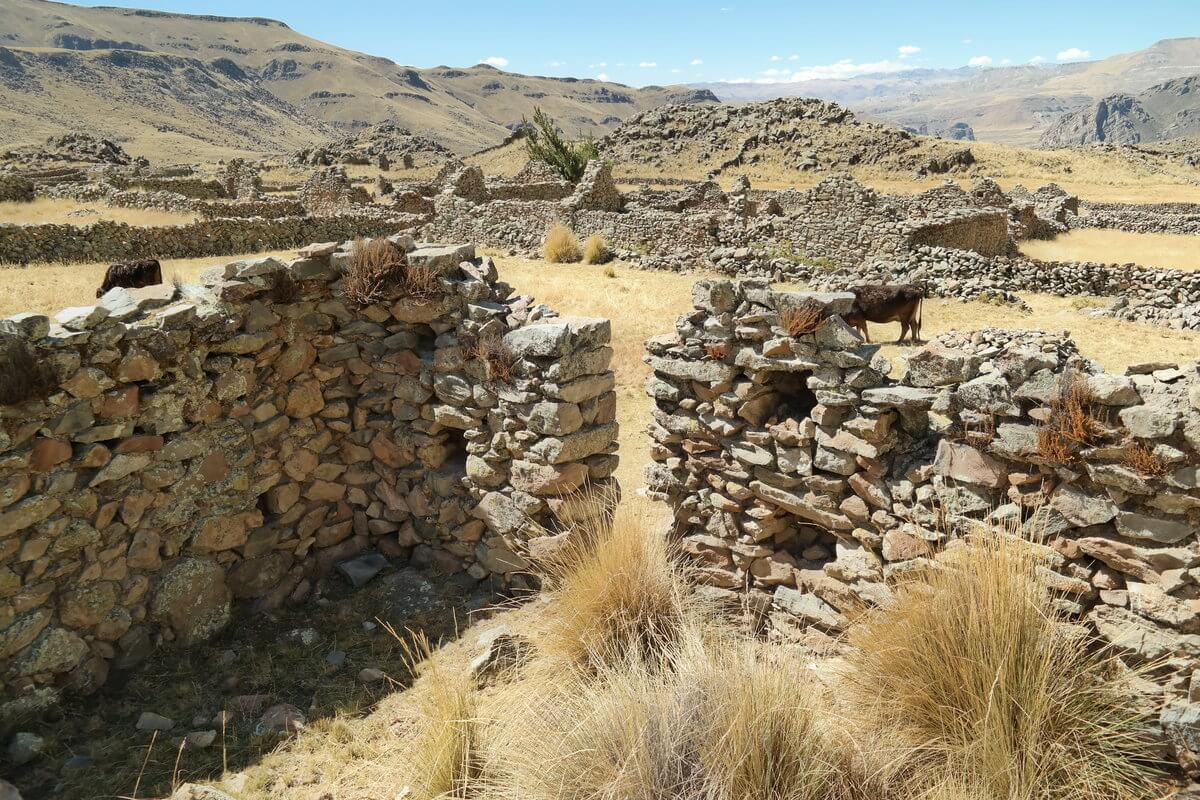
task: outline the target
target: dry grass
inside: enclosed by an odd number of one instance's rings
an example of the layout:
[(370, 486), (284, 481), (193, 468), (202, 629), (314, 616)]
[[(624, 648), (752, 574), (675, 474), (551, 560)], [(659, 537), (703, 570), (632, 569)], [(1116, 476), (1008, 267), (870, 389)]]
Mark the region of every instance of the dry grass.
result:
[(1125, 800), (1150, 796), (1152, 788), (1144, 766), (1152, 760), (1143, 714), (1129, 682), (1111, 654), (1095, 652), (1085, 637), (1067, 631), (1037, 573), (1043, 562), (1030, 544), (994, 531), (971, 536), (940, 558), (940, 568), (927, 570), (918, 579), (898, 587), (896, 602), (864, 619), (852, 629), (848, 679), (864, 724), (881, 734), (883, 760), (906, 797), (957, 786), (963, 791), (951, 796), (985, 800)]
[(384, 237), (365, 241), (361, 238), (354, 241), (342, 288), (345, 297), (358, 305), (369, 305), (383, 300), (390, 289), (405, 278), (407, 260), (404, 251)]
[(1121, 455), (1121, 463), (1130, 468), (1144, 475), (1151, 476), (1162, 476), (1171, 471), (1171, 466), (1151, 449), (1141, 442), (1132, 441), (1126, 444)]
[(17, 404), (36, 399), (42, 399), (49, 395), (55, 384), (54, 376), (45, 364), (36, 360), (26, 345), (19, 341), (10, 341), (0, 354), (0, 406)]
[(411, 642), (389, 629), (408, 655), (410, 671), (422, 674), (413, 695), (417, 702), (418, 722), (416, 732), (410, 737), (403, 762), (413, 796), (421, 800), (471, 798), (482, 773), (478, 701), (469, 675), (443, 665), (435, 658), (427, 639), (420, 634)]
[(136, 226), (159, 226), (185, 224), (196, 221), (198, 217), (194, 214), (151, 209), (112, 207), (96, 202), (83, 202), (67, 199), (40, 197), (29, 203), (9, 202), (0, 202), (0, 224), (60, 224), (85, 225), (104, 220), (124, 223)]
[(604, 264), (612, 259), (612, 254), (611, 249), (605, 239), (601, 236), (597, 234), (592, 234), (586, 239), (583, 249), (582, 261), (586, 264)]
[(1021, 243), (1021, 252), (1030, 257), (1045, 260), (1069, 261), (1074, 260), (1121, 264), (1134, 263), (1146, 266), (1187, 270), (1200, 270), (1200, 244), (1195, 236), (1176, 234), (1143, 234), (1101, 229), (1075, 229), (1050, 240), (1029, 240)]
[(615, 516), (595, 515), (572, 532), (577, 541), (570, 554), (555, 565), (550, 596), (554, 605), (553, 615), (537, 640), (544, 657), (572, 669), (595, 670), (609, 669), (631, 657), (648, 662), (662, 657), (669, 646), (680, 639), (681, 630), (695, 619), (688, 604), (688, 588), (662, 530), (643, 506), (626, 505), (619, 508)]
[(546, 234), (543, 243), (543, 255), (546, 261), (553, 264), (568, 263), (577, 263), (584, 257), (579, 244), (572, 231), (566, 226), (560, 223), (550, 228)]
[(825, 309), (820, 303), (810, 299), (806, 299), (797, 305), (785, 308), (779, 312), (779, 319), (780, 325), (791, 338), (812, 333), (818, 329), (825, 318)]

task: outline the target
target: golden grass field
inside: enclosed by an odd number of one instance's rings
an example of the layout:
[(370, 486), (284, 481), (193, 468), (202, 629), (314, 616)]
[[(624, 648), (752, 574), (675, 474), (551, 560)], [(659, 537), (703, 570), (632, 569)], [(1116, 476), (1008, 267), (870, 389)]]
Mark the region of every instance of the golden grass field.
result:
[(1122, 264), (1134, 263), (1146, 266), (1200, 271), (1200, 237), (1177, 234), (1143, 234), (1112, 230), (1087, 228), (1072, 230), (1051, 240), (1028, 240), (1021, 243), (1021, 250), (1025, 255), (1044, 260), (1072, 260)]
[(106, 220), (140, 226), (158, 226), (190, 223), (197, 219), (196, 214), (173, 212), (163, 210), (111, 207), (102, 203), (86, 203), (68, 199), (40, 197), (29, 203), (9, 202), (0, 202), (0, 224), (48, 224), (53, 223), (79, 225), (85, 225), (102, 220)]

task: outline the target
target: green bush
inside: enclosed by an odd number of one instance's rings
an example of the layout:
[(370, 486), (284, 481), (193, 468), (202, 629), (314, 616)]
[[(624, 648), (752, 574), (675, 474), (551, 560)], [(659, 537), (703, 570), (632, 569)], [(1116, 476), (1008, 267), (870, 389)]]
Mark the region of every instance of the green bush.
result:
[(554, 120), (539, 108), (535, 108), (532, 127), (524, 118), (522, 123), (528, 131), (526, 139), (527, 150), (530, 158), (551, 165), (565, 180), (575, 183), (581, 178), (588, 162), (599, 157), (599, 150), (594, 140), (589, 136), (574, 142), (569, 142), (563, 138)]

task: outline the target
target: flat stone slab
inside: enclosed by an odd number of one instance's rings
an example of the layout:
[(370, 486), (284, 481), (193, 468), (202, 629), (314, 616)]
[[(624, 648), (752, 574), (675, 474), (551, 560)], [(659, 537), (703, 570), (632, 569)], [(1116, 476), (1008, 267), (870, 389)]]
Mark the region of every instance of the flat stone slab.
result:
[(336, 565), (336, 569), (349, 581), (354, 588), (360, 588), (365, 585), (383, 570), (389, 566), (389, 562), (386, 557), (376, 552), (370, 552), (349, 560), (340, 562)]

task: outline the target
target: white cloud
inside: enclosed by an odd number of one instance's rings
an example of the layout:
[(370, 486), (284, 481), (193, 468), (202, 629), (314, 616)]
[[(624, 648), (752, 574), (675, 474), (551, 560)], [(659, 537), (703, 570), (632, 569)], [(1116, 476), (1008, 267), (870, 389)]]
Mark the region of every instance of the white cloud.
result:
[(799, 60), (800, 56), (797, 54), (793, 54), (788, 57), (789, 62), (790, 61), (795, 61)]
[(699, 58), (694, 58), (688, 63), (692, 66), (698, 66), (704, 64), (703, 60)]
[(983, 55), (970, 58), (968, 62), (968, 66), (979, 67), (984, 67), (992, 64), (992, 59), (990, 56)]
[(1007, 58), (1003, 58), (999, 63), (1002, 65), (1007, 65), (1011, 64), (1011, 59)]
[(678, 74), (682, 72), (683, 71), (679, 68), (673, 68), (669, 71), (673, 74)]
[(482, 60), (482, 63), (487, 64), (498, 68), (502, 68), (508, 66), (509, 62), (507, 58), (499, 56), (490, 56)]
[(652, 61), (642, 61), (637, 65), (641, 68), (653, 68), (657, 67), (657, 63)]
[(911, 69), (911, 65), (903, 61), (885, 60), (877, 62), (856, 63), (849, 59), (845, 59), (836, 63), (820, 65), (802, 66), (792, 70), (785, 68), (771, 68), (763, 71), (757, 79), (744, 78), (724, 79), (720, 82), (735, 83), (790, 83), (821, 79), (839, 79), (867, 73), (884, 73), (897, 72)]
[(598, 63), (589, 64), (588, 67), (590, 69), (598, 69), (596, 68), (602, 69), (608, 66), (607, 62), (596, 62)]
[(1040, 55), (1038, 55), (1031, 58), (1028, 63), (1031, 65), (1039, 65), (1045, 63), (1046, 58)]
[(921, 48), (913, 45), (903, 45), (898, 48), (898, 53), (901, 58), (905, 58), (917, 54), (921, 52)]
[(1056, 57), (1058, 61), (1069, 61), (1085, 59), (1089, 58), (1091, 54), (1089, 50), (1081, 49), (1076, 47), (1072, 47), (1057, 53)]
[(601, 72), (596, 75), (596, 79), (602, 81), (608, 81), (609, 77), (605, 73)]
[(557, 68), (566, 66), (566, 62), (558, 61), (549, 62), (549, 66), (553, 68)]
[(769, 60), (773, 62), (777, 62), (782, 60), (782, 57), (778, 55), (771, 55)]
[(973, 43), (973, 39), (971, 38), (965, 38), (961, 40), (962, 44), (967, 45)]

